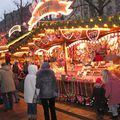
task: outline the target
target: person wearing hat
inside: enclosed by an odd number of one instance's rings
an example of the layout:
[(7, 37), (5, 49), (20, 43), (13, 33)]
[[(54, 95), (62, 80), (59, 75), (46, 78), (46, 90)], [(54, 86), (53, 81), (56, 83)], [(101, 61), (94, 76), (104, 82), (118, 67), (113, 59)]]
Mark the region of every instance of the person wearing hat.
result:
[(92, 97), (93, 99), (94, 97), (94, 105), (96, 112), (96, 119), (99, 120), (103, 120), (104, 113), (104, 109), (106, 104), (105, 91), (104, 87), (103, 86), (103, 80), (102, 82), (101, 78), (97, 78), (94, 84), (93, 92)]
[(43, 107), (44, 111), (44, 114), (45, 120), (50, 120), (49, 111), (50, 109), (51, 116), (51, 120), (57, 120), (55, 108), (55, 99), (58, 95), (58, 90), (56, 78), (54, 73), (53, 70), (50, 69), (50, 66), (48, 62), (44, 62), (41, 67), (41, 68), (37, 73), (36, 88), (39, 89), (40, 89), (39, 96), (40, 100), (41, 98), (41, 103)]

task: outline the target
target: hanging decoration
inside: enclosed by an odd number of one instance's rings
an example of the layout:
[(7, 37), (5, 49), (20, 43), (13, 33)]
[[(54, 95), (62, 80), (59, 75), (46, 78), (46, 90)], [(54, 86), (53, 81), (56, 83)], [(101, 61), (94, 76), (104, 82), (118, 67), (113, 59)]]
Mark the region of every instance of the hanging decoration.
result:
[(0, 46), (6, 45), (8, 41), (5, 36), (7, 34), (3, 33), (0, 33)]
[(71, 7), (72, 1), (68, 1), (56, 0), (45, 0), (43, 1), (42, 1), (38, 3), (33, 11), (32, 16), (28, 23), (29, 25), (29, 30), (31, 30), (38, 22), (39, 21), (45, 17), (53, 14), (58, 15), (60, 13), (64, 15), (69, 15), (72, 11), (73, 10), (69, 9), (70, 5)]
[(14, 25), (9, 31), (8, 37), (9, 36), (10, 37), (13, 33), (17, 31), (21, 32), (21, 26), (19, 25)]
[(76, 40), (80, 40), (82, 35), (82, 30), (80, 31), (76, 31), (74, 32), (74, 36)]
[(49, 42), (50, 40), (50, 42), (54, 40), (55, 40), (56, 36), (53, 34), (46, 34), (46, 36)]
[(56, 36), (59, 40), (61, 37), (61, 32), (58, 30), (56, 30), (55, 33)]
[(90, 29), (92, 30), (86, 30), (86, 34), (89, 40), (94, 41), (96, 41), (98, 38), (100, 34), (100, 30), (94, 30)]
[(63, 37), (69, 40), (70, 39), (73, 37), (74, 33), (72, 31), (60, 30)]

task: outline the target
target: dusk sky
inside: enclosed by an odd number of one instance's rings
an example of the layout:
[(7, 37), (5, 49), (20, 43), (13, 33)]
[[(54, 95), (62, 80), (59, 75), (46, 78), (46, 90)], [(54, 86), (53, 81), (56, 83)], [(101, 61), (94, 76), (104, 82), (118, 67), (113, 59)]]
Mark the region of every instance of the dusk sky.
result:
[[(17, 8), (13, 2), (14, 1), (18, 2), (19, 4), (20, 2), (20, 0), (0, 0), (1, 4), (0, 2), (0, 22), (3, 18), (3, 15), (5, 10), (7, 14), (8, 13), (12, 11), (17, 9)], [(23, 4), (27, 3), (27, 1), (28, 1), (30, 4), (32, 0), (27, 0), (23, 0)]]

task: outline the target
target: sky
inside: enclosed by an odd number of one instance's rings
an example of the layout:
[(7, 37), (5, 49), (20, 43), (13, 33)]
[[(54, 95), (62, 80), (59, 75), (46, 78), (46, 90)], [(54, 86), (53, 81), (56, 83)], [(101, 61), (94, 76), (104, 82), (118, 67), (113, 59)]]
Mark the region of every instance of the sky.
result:
[[(8, 13), (13, 11), (14, 10), (18, 9), (17, 8), (13, 2), (14, 1), (18, 2), (19, 4), (20, 0), (0, 0), (0, 22), (4, 17), (4, 12)], [(33, 1), (31, 0), (23, 0), (23, 6), (26, 2), (27, 4), (27, 1), (30, 3)]]

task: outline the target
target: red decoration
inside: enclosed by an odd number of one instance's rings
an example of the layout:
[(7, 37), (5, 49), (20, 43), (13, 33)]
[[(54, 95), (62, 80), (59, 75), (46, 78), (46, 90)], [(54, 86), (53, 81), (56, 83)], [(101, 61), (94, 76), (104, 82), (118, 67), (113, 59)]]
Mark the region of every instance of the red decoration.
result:
[(61, 33), (63, 37), (67, 39), (71, 39), (73, 37), (74, 33), (73, 32), (69, 32), (67, 31), (61, 30)]
[(76, 40), (80, 40), (81, 39), (82, 31), (76, 31), (75, 33), (74, 31), (74, 36)]
[(94, 41), (96, 41), (98, 39), (100, 32), (100, 30), (88, 30), (87, 29), (86, 34), (89, 40)]

